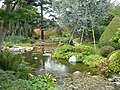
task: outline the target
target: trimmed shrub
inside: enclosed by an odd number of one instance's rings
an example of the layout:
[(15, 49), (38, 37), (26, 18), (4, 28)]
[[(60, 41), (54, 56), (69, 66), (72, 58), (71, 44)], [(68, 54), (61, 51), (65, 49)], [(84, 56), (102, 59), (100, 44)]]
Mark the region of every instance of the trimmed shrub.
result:
[(116, 36), (111, 38), (111, 41), (119, 45), (120, 47), (120, 29), (119, 27), (117, 33), (116, 31)]
[(88, 57), (87, 55), (83, 61), (83, 63), (90, 66), (91, 67), (96, 67), (100, 65), (100, 64), (104, 59), (104, 58), (98, 55), (89, 55)]
[(101, 46), (110, 45), (117, 49), (118, 48), (120, 47), (115, 43), (110, 41), (111, 37), (114, 37), (116, 33), (118, 28), (120, 28), (120, 18), (117, 16), (116, 15), (107, 27), (106, 29), (101, 36), (99, 40), (99, 43), (98, 43), (101, 48)]
[(107, 57), (111, 52), (115, 50), (115, 48), (109, 45), (107, 46), (102, 46), (100, 49), (100, 54), (105, 57)]
[(111, 52), (113, 53), (109, 55), (108, 60), (109, 61), (108, 66), (109, 70), (113, 71), (114, 72), (120, 72), (120, 50), (116, 50), (118, 51)]

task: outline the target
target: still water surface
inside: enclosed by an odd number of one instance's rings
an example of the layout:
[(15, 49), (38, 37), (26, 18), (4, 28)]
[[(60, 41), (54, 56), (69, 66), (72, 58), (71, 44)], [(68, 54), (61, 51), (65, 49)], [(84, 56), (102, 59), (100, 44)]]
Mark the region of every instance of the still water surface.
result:
[(42, 57), (41, 55), (41, 58), (35, 61), (37, 62), (35, 62), (37, 65), (35, 69), (36, 73), (39, 74), (43, 71), (47, 72), (45, 73), (50, 73), (56, 75), (58, 75), (62, 73), (72, 73), (76, 71), (85, 72), (90, 72), (92, 74), (97, 74), (97, 72), (98, 74), (97, 69), (93, 68), (91, 68), (88, 66), (81, 63), (70, 63), (66, 60), (60, 60), (52, 59), (51, 56), (46, 56), (48, 57), (44, 56)]

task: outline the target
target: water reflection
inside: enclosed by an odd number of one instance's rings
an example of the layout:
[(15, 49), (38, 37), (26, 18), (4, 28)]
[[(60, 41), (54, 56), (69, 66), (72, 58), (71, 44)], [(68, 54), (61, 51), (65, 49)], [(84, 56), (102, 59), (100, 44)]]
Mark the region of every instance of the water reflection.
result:
[(63, 73), (67, 71), (67, 67), (66, 66), (62, 64), (57, 62), (58, 61), (52, 60), (51, 59), (49, 56), (48, 58), (45, 62), (45, 71), (50, 72), (56, 73), (60, 74), (58, 73)]
[(88, 66), (83, 64), (84, 63), (70, 63), (66, 60), (54, 60), (50, 58), (52, 57), (41, 56), (43, 57), (41, 57), (37, 60), (36, 60), (35, 64), (36, 62), (37, 66), (35, 69), (36, 74), (46, 73), (50, 73), (56, 75), (58, 75), (62, 73), (72, 73), (76, 71), (85, 72), (90, 72), (94, 74), (98, 73), (97, 72), (97, 69), (96, 68), (92, 68)]

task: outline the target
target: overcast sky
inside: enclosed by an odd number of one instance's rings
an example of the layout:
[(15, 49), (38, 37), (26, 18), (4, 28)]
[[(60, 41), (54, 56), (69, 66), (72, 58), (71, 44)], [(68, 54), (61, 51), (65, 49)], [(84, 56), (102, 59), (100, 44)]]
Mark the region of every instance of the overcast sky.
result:
[(110, 1), (113, 2), (115, 1), (117, 4), (120, 3), (120, 0), (112, 0)]

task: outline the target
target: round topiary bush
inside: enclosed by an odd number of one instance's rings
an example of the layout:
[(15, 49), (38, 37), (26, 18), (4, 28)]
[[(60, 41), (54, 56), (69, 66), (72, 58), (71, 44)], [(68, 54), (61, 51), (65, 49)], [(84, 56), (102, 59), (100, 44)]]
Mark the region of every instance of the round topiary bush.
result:
[(105, 57), (107, 57), (111, 52), (115, 50), (115, 48), (109, 45), (105, 46), (104, 46), (100, 48), (100, 54)]
[(108, 66), (109, 70), (110, 70), (114, 72), (120, 72), (120, 50), (116, 50), (118, 51), (114, 51), (108, 58), (108, 62), (109, 60)]

